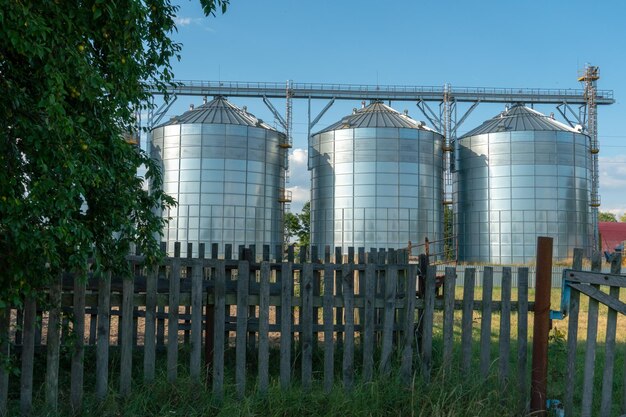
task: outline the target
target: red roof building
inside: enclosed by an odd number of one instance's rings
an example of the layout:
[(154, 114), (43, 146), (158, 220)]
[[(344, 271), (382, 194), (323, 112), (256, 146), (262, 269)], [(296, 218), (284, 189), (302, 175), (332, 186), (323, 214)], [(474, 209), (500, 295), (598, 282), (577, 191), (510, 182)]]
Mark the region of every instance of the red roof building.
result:
[(626, 223), (616, 222), (598, 222), (601, 243), (602, 245), (602, 251), (614, 252), (616, 246), (618, 246), (623, 243), (626, 239)]

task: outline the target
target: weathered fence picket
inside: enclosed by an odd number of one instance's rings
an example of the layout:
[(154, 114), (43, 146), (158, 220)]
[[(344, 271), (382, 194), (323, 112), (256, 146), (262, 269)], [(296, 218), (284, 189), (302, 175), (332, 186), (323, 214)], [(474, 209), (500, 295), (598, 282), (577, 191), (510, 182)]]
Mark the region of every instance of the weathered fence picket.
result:
[[(600, 415), (611, 415), (613, 383), (613, 375), (615, 360), (616, 330), (617, 324), (617, 311), (612, 308), (608, 308), (605, 346), (605, 353), (600, 408)], [(621, 272), (621, 264), (622, 260), (621, 253), (617, 253), (613, 258), (611, 264), (611, 274), (619, 275)], [(620, 287), (611, 286), (609, 295), (618, 301), (620, 292)]]
[(489, 368), (491, 364), (491, 360), (490, 356), (491, 352), (491, 339), (492, 317), (492, 307), (493, 277), (493, 268), (489, 267), (485, 267), (483, 274), (483, 285), (482, 304), (481, 325), (480, 348), (480, 361), (479, 365), (480, 369), (480, 373), (482, 377), (487, 377), (489, 372)]
[(344, 305), (345, 319), (344, 317), (345, 327), (345, 337), (343, 357), (343, 380), (344, 386), (348, 391), (352, 390), (354, 383), (354, 341), (355, 337), (354, 332), (354, 273), (349, 264), (343, 264), (341, 272), (342, 276), (343, 288), (342, 292)]
[(466, 268), (464, 279), (463, 306), (462, 322), (461, 359), (461, 367), (464, 372), (469, 372), (471, 364), (472, 348), (472, 329), (474, 305), (474, 290), (475, 270), (472, 268)]
[(133, 328), (133, 311), (134, 281), (131, 279), (124, 279), (123, 282), (121, 315), (121, 319), (122, 340), (120, 352), (120, 383), (119, 392), (122, 397), (126, 397), (130, 394), (132, 378), (132, 368)]
[[(145, 319), (144, 350), (144, 360), (143, 369), (145, 382), (153, 382), (155, 377), (156, 357), (156, 324), (157, 302), (158, 268), (152, 266), (146, 278), (146, 296)], [(106, 336), (108, 338), (108, 330)]]
[[(564, 292), (564, 307), (569, 307), (564, 311), (569, 317), (567, 351), (566, 391), (564, 400), (565, 412), (574, 415), (591, 416), (598, 412), (601, 417), (622, 414), (626, 411), (623, 398), (613, 392), (621, 381), (615, 384), (616, 344), (616, 333), (618, 314), (626, 315), (626, 308), (623, 302), (619, 300), (621, 287), (626, 287), (626, 282), (621, 274), (622, 255), (619, 251), (610, 255), (611, 267), (610, 273), (600, 273), (601, 259), (599, 252), (592, 255), (591, 272), (581, 272), (582, 252), (575, 250), (573, 269), (563, 272)], [(576, 378), (576, 348), (577, 344), (581, 294), (589, 297), (587, 325), (587, 334), (580, 408), (575, 404)], [(600, 304), (607, 307), (603, 366), (599, 400), (593, 401), (594, 389), (598, 386), (594, 383), (596, 363), (598, 324), (598, 313)], [(613, 400), (620, 397), (621, 412), (616, 411), (620, 408)], [(603, 287), (608, 286), (608, 293)]]
[(176, 381), (178, 368), (178, 337), (179, 321), (180, 287), (180, 274), (181, 270), (180, 251), (180, 242), (175, 242), (175, 253), (171, 265), (169, 277), (169, 294), (168, 317), (168, 330), (167, 353), (167, 376), (168, 382), (173, 383)]
[[(343, 288), (342, 287), (342, 279), (341, 275), (340, 270), (337, 270), (335, 276), (335, 292), (337, 297), (341, 297)], [(336, 265), (341, 265), (343, 261), (342, 247), (335, 247), (335, 256), (334, 260)], [(335, 308), (335, 322), (339, 325), (343, 323), (343, 310), (340, 306), (339, 308)], [(343, 333), (339, 329), (336, 334), (336, 343), (340, 350), (343, 343)]]
[(48, 318), (47, 337), (46, 379), (46, 405), (51, 410), (57, 410), (58, 406), (58, 386), (60, 353), (60, 335), (61, 313), (62, 281), (62, 276), (59, 276), (57, 280), (51, 286), (49, 293), (50, 310)]
[(191, 332), (190, 337), (191, 341), (190, 364), (190, 376), (196, 383), (200, 381), (201, 362), (202, 346), (202, 330), (203, 308), (202, 304), (203, 300), (203, 264), (200, 258), (193, 262), (191, 274), (191, 318), (190, 322)]
[(421, 370), (422, 376), (425, 382), (429, 384), (432, 370), (433, 340), (433, 334), (434, 306), (436, 286), (436, 269), (430, 266), (427, 270), (423, 295), (424, 297), (424, 302), (423, 325), (424, 331), (422, 335), (421, 358)]
[[(9, 308), (0, 309), (0, 355), (6, 358), (10, 358), (10, 340), (9, 335), (11, 315)], [(0, 415), (4, 417), (7, 413), (9, 383), (9, 370), (2, 366), (0, 369)]]
[(450, 267), (445, 268), (444, 285), (444, 294), (443, 341), (443, 361), (444, 371), (450, 371), (452, 362), (453, 348), (453, 329), (454, 319), (455, 299), (456, 271)]
[(327, 263), (324, 267), (324, 284), (323, 307), (324, 349), (324, 391), (329, 394), (333, 388), (334, 378), (334, 344), (333, 331), (334, 327), (333, 323), (334, 279), (334, 271), (331, 264)]
[(517, 369), (518, 375), (518, 387), (524, 406), (525, 406), (528, 390), (527, 367), (528, 341), (528, 313), (529, 309), (528, 292), (528, 268), (519, 268), (518, 273), (519, 286), (518, 287), (518, 309), (517, 313), (518, 321), (517, 347), (518, 357), (518, 365)]
[(239, 261), (238, 266), (237, 293), (237, 317), (236, 324), (235, 377), (235, 381), (237, 395), (241, 398), (245, 395), (246, 383), (246, 350), (247, 338), (248, 316), (248, 304), (249, 288), (250, 270), (248, 261)]
[(36, 314), (36, 300), (32, 297), (27, 297), (24, 303), (23, 318), (24, 320), (22, 338), (22, 352), (20, 388), (20, 410), (23, 415), (29, 415), (32, 409), (33, 382), (34, 362)]
[(226, 277), (225, 262), (220, 262), (215, 269), (216, 274), (214, 280), (214, 289), (213, 293), (214, 299), (214, 339), (213, 362), (213, 375), (212, 379), (213, 387), (213, 393), (219, 401), (223, 396), (224, 374), (225, 327), (225, 323), (224, 319), (226, 315), (225, 301), (226, 285)]
[(405, 312), (403, 333), (402, 350), (400, 373), (401, 380), (407, 386), (411, 383), (413, 370), (413, 344), (415, 333), (415, 303), (416, 297), (410, 296), (416, 293), (417, 271), (416, 265), (410, 265), (407, 279)]
[(270, 299), (270, 267), (269, 262), (265, 261), (261, 264), (260, 275), (259, 315), (259, 336), (258, 351), (259, 385), (259, 390), (262, 395), (266, 395), (269, 385), (269, 321)]
[(84, 345), (85, 323), (85, 307), (86, 301), (85, 299), (86, 285), (84, 276), (78, 276), (74, 282), (74, 289), (73, 306), (74, 310), (73, 321), (73, 326), (74, 336), (71, 363), (71, 372), (70, 403), (73, 410), (77, 412), (82, 408), (84, 372)]
[(393, 333), (395, 317), (396, 297), (396, 289), (398, 272), (397, 265), (387, 264), (385, 270), (384, 291), (384, 305), (383, 322), (382, 345), (379, 371), (381, 375), (386, 376), (391, 372), (391, 368)]
[[(281, 322), (280, 327), (281, 331), (280, 350), (280, 381), (281, 389), (285, 390), (290, 387), (291, 375), (292, 324), (293, 322), (292, 300), (293, 288), (293, 280), (288, 278), (293, 276), (292, 273), (293, 263), (290, 261), (282, 264), (281, 269)], [(293, 254), (289, 257), (293, 260)]]
[[(570, 295), (569, 308), (567, 352), (566, 381), (570, 382), (565, 384), (564, 408), (567, 415), (574, 415), (574, 394), (575, 386), (572, 382), (574, 381), (576, 369), (575, 365), (578, 336), (578, 325), (579, 307), (580, 293), (577, 291), (572, 291)], [(583, 253), (582, 249), (576, 249), (574, 253), (572, 269), (577, 270), (582, 270)]]
[(372, 380), (374, 366), (373, 355), (375, 319), (375, 301), (376, 269), (374, 256), (371, 252), (368, 256), (368, 263), (366, 264), (365, 275), (364, 325), (365, 327), (363, 337), (363, 377), (364, 381), (368, 382)]
[[(593, 298), (589, 298), (586, 346), (584, 368), (584, 374), (582, 396), (581, 417), (590, 417), (592, 412), (592, 405), (595, 367), (596, 349), (596, 343), (598, 328), (598, 321), (599, 301)], [(592, 258), (592, 271), (598, 272), (601, 268), (601, 258), (599, 253), (595, 252)], [(594, 288), (598, 289), (599, 285), (595, 284), (591, 284)]]
[(499, 374), (501, 382), (504, 386), (509, 375), (510, 338), (511, 310), (511, 267), (504, 267), (503, 272), (501, 294), (501, 313), (499, 337), (499, 360), (500, 370)]
[(302, 375), (302, 386), (305, 391), (310, 391), (312, 382), (312, 336), (313, 316), (313, 286), (312, 286), (313, 272), (312, 263), (305, 263), (302, 268), (301, 289), (301, 307), (300, 314), (301, 320), (300, 324), (301, 328), (301, 353)]

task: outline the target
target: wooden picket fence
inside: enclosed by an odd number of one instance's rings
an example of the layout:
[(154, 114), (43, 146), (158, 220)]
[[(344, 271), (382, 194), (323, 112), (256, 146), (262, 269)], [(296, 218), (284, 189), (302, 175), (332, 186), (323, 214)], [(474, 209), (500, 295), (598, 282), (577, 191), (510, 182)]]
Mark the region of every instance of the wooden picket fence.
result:
[[(563, 277), (564, 293), (561, 309), (568, 317), (567, 360), (565, 382), (564, 412), (568, 415), (578, 415), (585, 417), (596, 415), (603, 417), (618, 415), (626, 417), (626, 362), (623, 366), (620, 382), (616, 376), (621, 374), (616, 368), (618, 352), (625, 350), (623, 346), (616, 345), (617, 318), (626, 316), (626, 303), (620, 300), (620, 289), (626, 287), (626, 277), (621, 274), (622, 255), (620, 251), (611, 255), (611, 264), (610, 273), (601, 272), (602, 259), (600, 253), (594, 253), (591, 259), (591, 272), (582, 272), (582, 251), (576, 250), (572, 269), (564, 271)], [(588, 299), (588, 305), (586, 328), (580, 330), (585, 332), (585, 346), (582, 384), (577, 384), (576, 374), (580, 372), (576, 364), (576, 359), (578, 347), (579, 319), (582, 319), (580, 310), (581, 296)], [(598, 351), (599, 309), (602, 305), (608, 309), (604, 344), (604, 359), (601, 365), (602, 379), (600, 385), (596, 382), (594, 374), (599, 367), (595, 356)], [(600, 396), (599, 407), (594, 408), (593, 398), (596, 385), (600, 387)], [(575, 401), (575, 394), (579, 394), (579, 400)]]
[[(47, 406), (56, 410), (59, 394), (59, 372), (60, 353), (63, 340), (71, 335), (70, 403), (75, 410), (80, 410), (85, 390), (94, 390), (98, 399), (104, 399), (109, 391), (110, 349), (120, 350), (119, 393), (126, 397), (132, 389), (133, 352), (143, 353), (143, 380), (154, 381), (158, 350), (166, 350), (167, 380), (175, 384), (181, 366), (187, 366), (192, 379), (209, 384), (217, 399), (225, 395), (225, 350), (234, 348), (234, 381), (239, 397), (250, 391), (249, 359), (255, 356), (257, 372), (255, 386), (261, 394), (267, 391), (272, 377), (286, 390), (296, 384), (306, 392), (316, 383), (329, 392), (338, 381), (349, 391), (355, 383), (396, 372), (407, 385), (416, 374), (429, 381), (436, 363), (447, 369), (453, 367), (485, 377), (495, 370), (502, 380), (517, 385), (523, 394), (528, 392), (528, 312), (534, 309), (528, 298), (528, 268), (517, 268), (517, 301), (512, 301), (511, 268), (503, 268), (499, 301), (494, 301), (493, 268), (483, 268), (481, 300), (475, 299), (476, 269), (466, 267), (461, 278), (451, 266), (439, 277), (424, 255), (418, 264), (409, 264), (406, 251), (350, 249), (346, 255), (328, 248), (319, 257), (314, 248), (308, 260), (304, 252), (295, 260), (292, 247), (285, 260), (270, 261), (268, 247), (260, 259), (254, 259), (255, 248), (240, 248), (238, 259), (232, 259), (232, 248), (227, 244), (225, 259), (218, 259), (218, 245), (211, 245), (211, 256), (205, 257), (205, 245), (199, 246), (198, 257), (180, 258), (180, 245), (176, 244), (176, 254), (157, 267), (145, 267), (141, 256), (130, 257), (135, 279), (123, 279), (106, 275), (79, 279), (67, 274), (46, 291), (44, 302), (27, 299), (20, 308), (0, 311), (0, 349), (5, 356), (20, 353), (20, 411), (27, 415), (32, 407), (33, 383), (34, 357), (39, 345), (45, 346), (46, 364), (45, 389)], [(84, 353), (91, 346), (95, 349), (96, 369), (95, 386), (84, 386)], [(0, 411), (7, 412), (9, 374), (4, 368), (0, 369)], [(270, 349), (280, 350), (279, 373), (270, 373)], [(314, 369), (313, 351), (324, 356), (319, 369)], [(480, 316), (480, 341), (475, 343), (472, 333)], [(498, 358), (492, 354), (492, 337), (498, 335)], [(182, 345), (188, 345), (189, 359), (180, 358)], [(512, 343), (511, 320), (516, 320), (516, 341)], [(463, 287), (463, 298), (455, 300), (456, 286)], [(499, 328), (492, 325), (494, 312), (499, 315)], [(433, 350), (434, 338), (438, 345), (442, 349)], [(455, 341), (455, 329), (462, 337)]]

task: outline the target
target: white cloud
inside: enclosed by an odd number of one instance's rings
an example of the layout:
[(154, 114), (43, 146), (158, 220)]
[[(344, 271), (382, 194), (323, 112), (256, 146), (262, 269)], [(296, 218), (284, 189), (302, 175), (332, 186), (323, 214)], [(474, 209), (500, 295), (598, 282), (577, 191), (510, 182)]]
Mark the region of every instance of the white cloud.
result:
[(211, 32), (215, 32), (215, 30), (207, 25), (207, 20), (204, 18), (179, 17), (178, 17), (175, 17), (174, 20), (175, 23), (178, 28), (181, 28), (193, 25), (202, 27), (206, 31)]
[(618, 156), (600, 157), (599, 160), (600, 186), (602, 190), (620, 190), (622, 193), (626, 188), (626, 155), (616, 155)]
[(192, 23), (192, 19), (189, 17), (177, 17), (174, 19), (176, 26), (187, 26), (191, 24)]
[(288, 190), (292, 192), (291, 212), (296, 213), (300, 212), (304, 203), (310, 200), (310, 173), (308, 170), (308, 152), (306, 149), (298, 148), (294, 148), (289, 155), (289, 185)]
[(601, 203), (600, 211), (605, 212), (610, 212), (614, 214), (619, 218), (622, 214), (626, 213), (626, 197), (623, 195), (626, 190), (626, 155), (614, 155), (616, 156), (599, 157), (599, 175)]
[(310, 189), (310, 173), (308, 170), (308, 150), (300, 148), (296, 148), (289, 154), (289, 184), (294, 187), (297, 187), (308, 190)]
[(297, 186), (293, 186), (295, 187), (289, 187), (288, 190), (292, 192), (292, 201), (294, 204), (297, 203), (301, 205), (310, 200), (310, 191), (308, 188), (304, 188)]

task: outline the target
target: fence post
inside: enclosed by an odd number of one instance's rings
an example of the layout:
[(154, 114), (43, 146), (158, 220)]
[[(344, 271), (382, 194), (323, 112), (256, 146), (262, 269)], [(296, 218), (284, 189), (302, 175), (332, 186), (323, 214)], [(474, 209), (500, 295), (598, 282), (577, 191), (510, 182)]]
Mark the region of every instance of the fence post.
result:
[(546, 416), (546, 406), (548, 351), (549, 322), (551, 283), (552, 255), (553, 251), (553, 239), (550, 237), (538, 237), (537, 251), (536, 284), (534, 319), (532, 362), (531, 397), (530, 409), (532, 414), (540, 416)]

